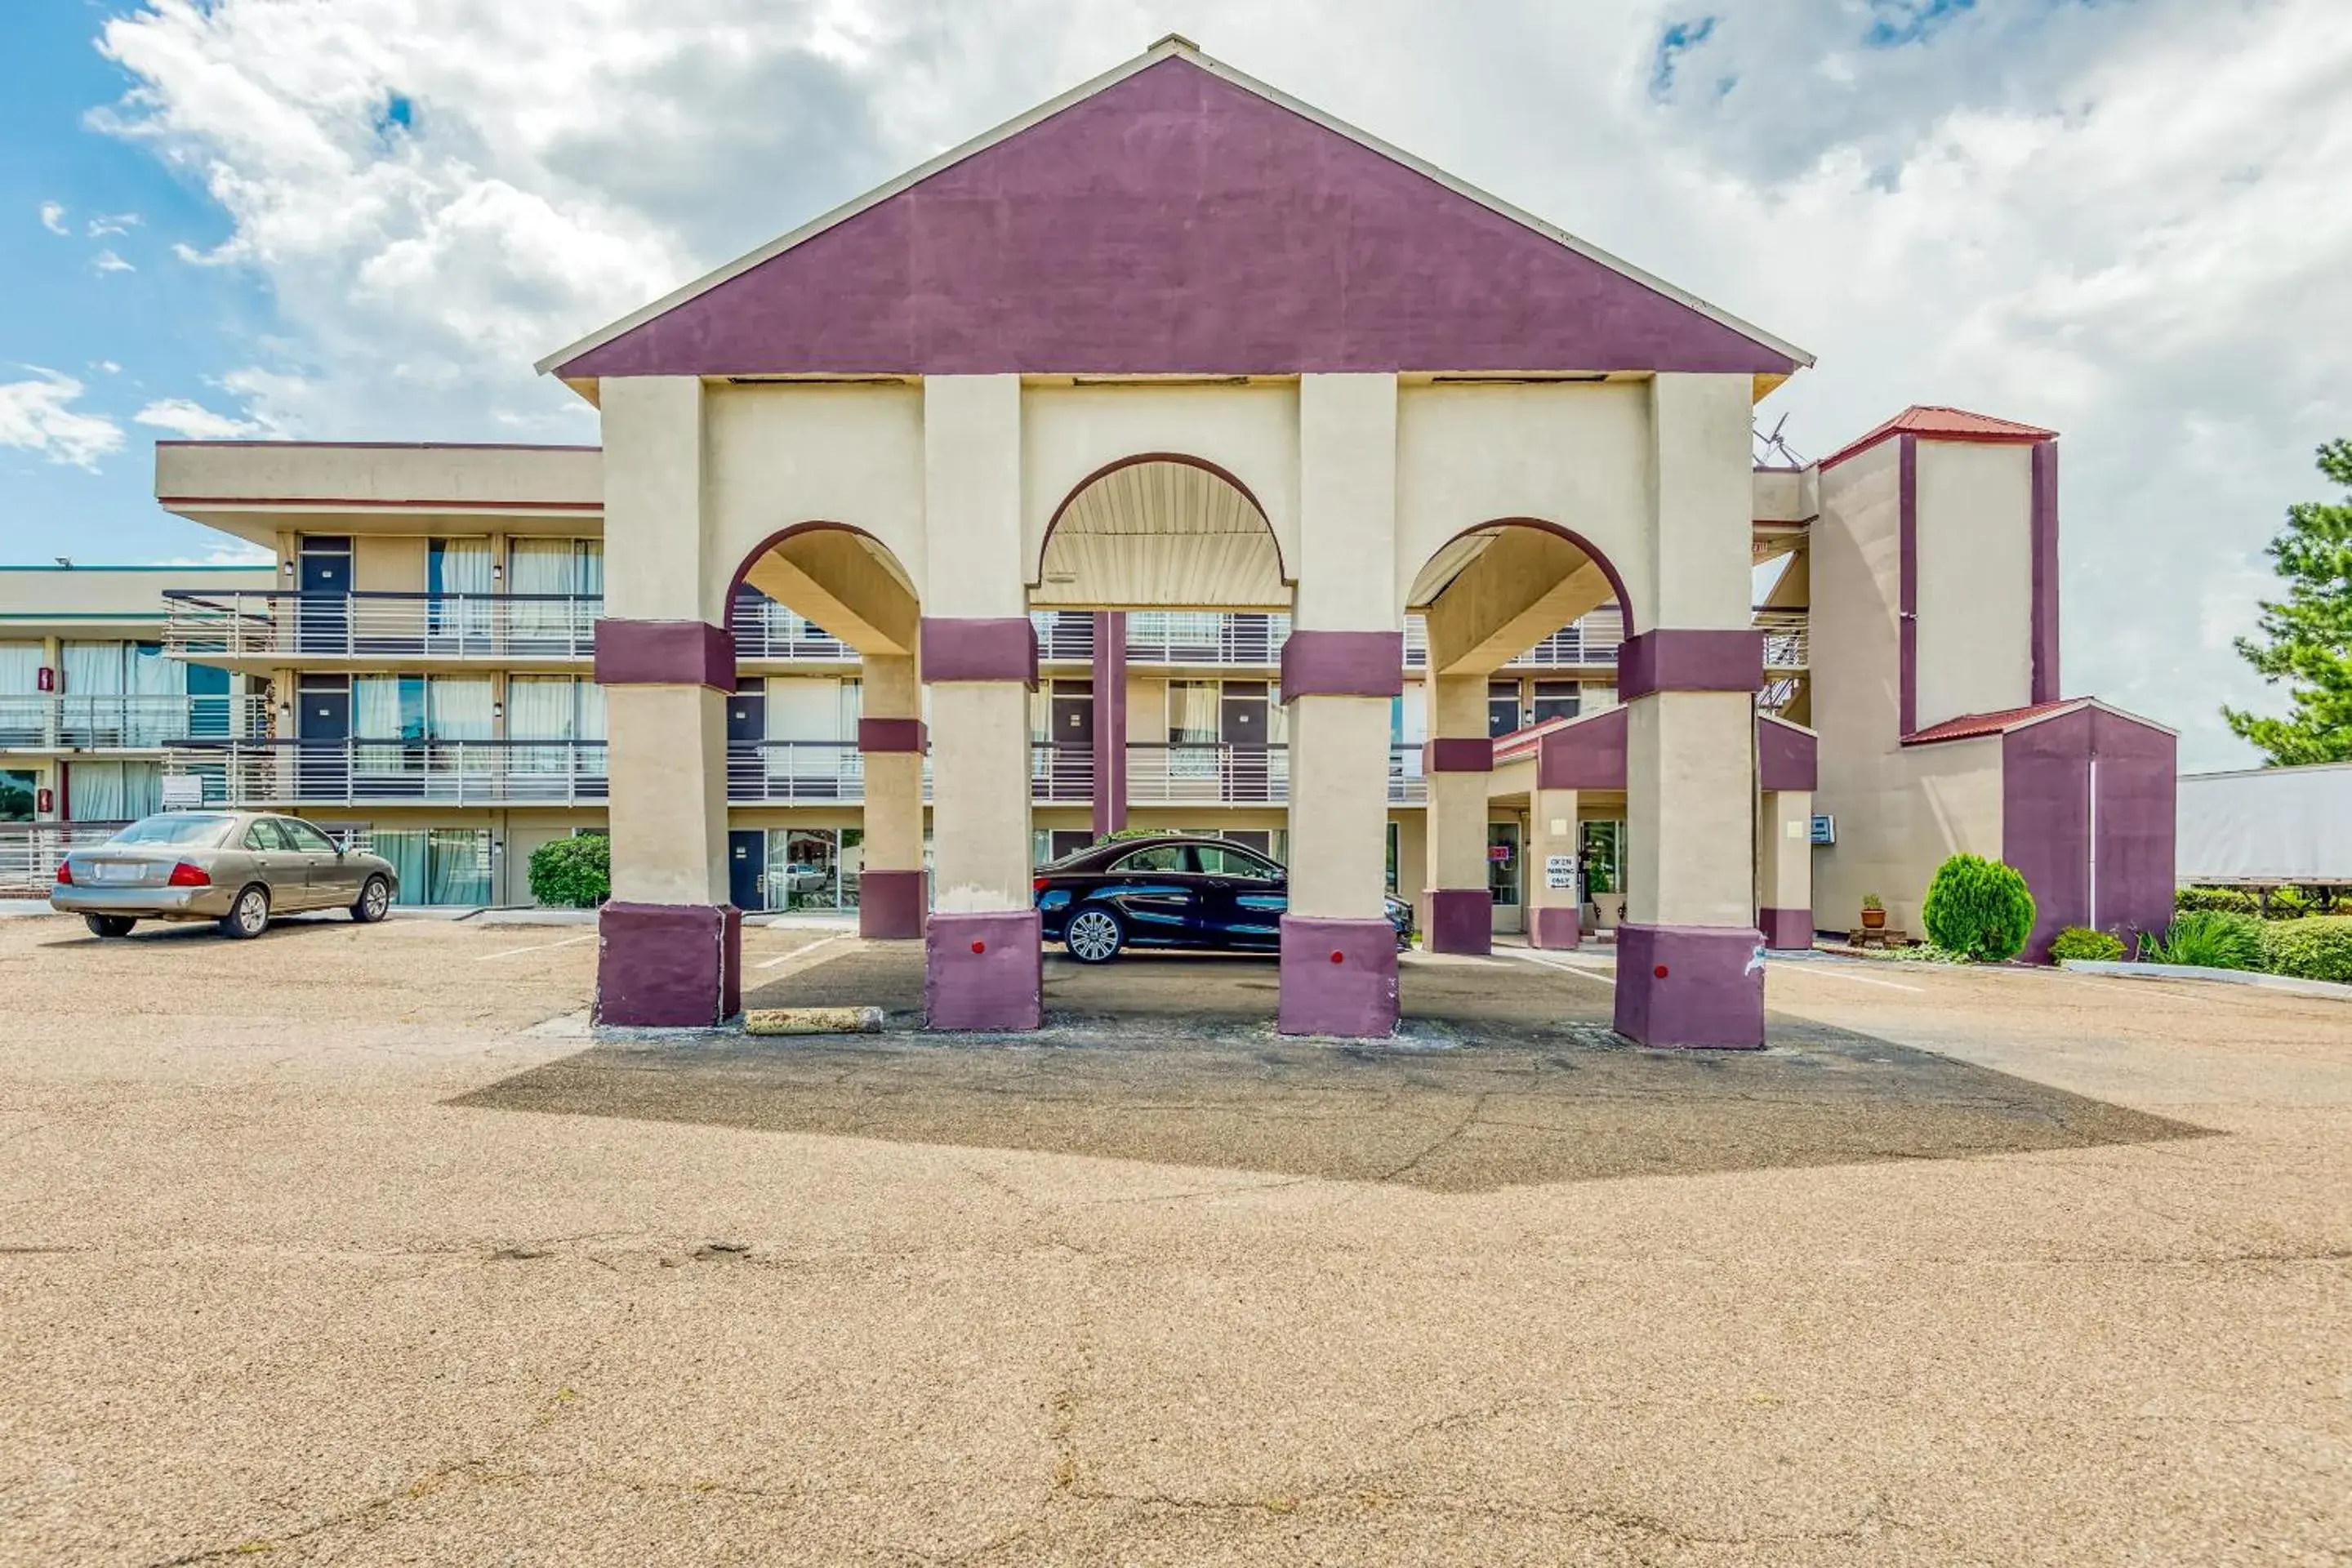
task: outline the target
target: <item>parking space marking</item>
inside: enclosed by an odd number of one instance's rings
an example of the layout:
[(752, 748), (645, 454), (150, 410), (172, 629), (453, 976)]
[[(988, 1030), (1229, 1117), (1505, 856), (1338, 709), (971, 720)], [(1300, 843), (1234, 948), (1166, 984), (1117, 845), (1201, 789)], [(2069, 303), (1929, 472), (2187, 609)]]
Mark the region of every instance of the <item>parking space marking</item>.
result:
[(855, 932), (844, 932), (823, 939), (790, 952), (761, 962), (754, 967), (767, 969), (802, 957), (835, 943), (850, 940)]
[(1615, 984), (1613, 975), (1601, 973), (1580, 964), (1549, 959), (1528, 951), (1514, 949), (1513, 955), (1553, 971), (1584, 978), (1610, 987), (1613, 991)]
[(1874, 977), (1846, 973), (1835, 969), (1809, 963), (1801, 963), (1774, 966), (1785, 973), (1805, 973), (1885, 988), (1917, 993), (1925, 989), (1920, 986), (1903, 984)]
[(573, 945), (596, 940), (597, 933), (593, 932), (553, 942), (536, 944), (474, 957), (476, 962), (487, 962), (530, 952)]

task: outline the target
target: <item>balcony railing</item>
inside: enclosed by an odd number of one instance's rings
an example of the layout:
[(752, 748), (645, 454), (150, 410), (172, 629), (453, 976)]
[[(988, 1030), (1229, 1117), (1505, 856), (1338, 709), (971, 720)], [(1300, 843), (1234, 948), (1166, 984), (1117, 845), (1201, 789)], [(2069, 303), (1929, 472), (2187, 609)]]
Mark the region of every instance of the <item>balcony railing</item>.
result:
[(1032, 611), (1030, 617), (1039, 643), (1039, 655), (1042, 660), (1064, 662), (1091, 662), (1095, 653), (1094, 617), (1090, 612)]
[(740, 598), (731, 605), (729, 623), (738, 659), (856, 664), (863, 658), (858, 650), (777, 603), (761, 598)]
[(1801, 671), (1809, 668), (1809, 613), (1802, 611), (1759, 611), (1754, 615), (1752, 626), (1764, 633), (1766, 669), (1772, 671)]
[(801, 804), (857, 802), (863, 800), (864, 774), (862, 756), (854, 742), (778, 741), (730, 742), (728, 749), (728, 799), (740, 804)]
[(231, 741), (210, 744), (192, 743), (174, 750), (173, 767), (200, 779), (205, 805), (427, 805), (441, 806), (601, 804), (608, 795), (606, 748), (603, 742), (489, 741)]
[(1282, 646), (1290, 632), (1290, 617), (1283, 613), (1131, 612), (1127, 622), (1127, 658), (1129, 664), (1274, 666), (1279, 663)]
[(59, 750), (157, 750), (196, 737), (227, 739), (254, 733), (255, 707), (248, 699), (228, 695), (133, 694), (0, 695), (0, 747)]
[(90, 849), (112, 837), (125, 824), (115, 822), (78, 822), (70, 823), (0, 823), (0, 892), (18, 896), (45, 896), (54, 882), (58, 865), (70, 851)]
[(1032, 742), (1031, 792), (1033, 802), (1044, 804), (1087, 804), (1094, 799), (1096, 778), (1095, 762), (1091, 746), (1076, 746), (1047, 742)]
[[(1601, 606), (1550, 634), (1505, 664), (1505, 668), (1614, 666), (1624, 634), (1622, 614), (1615, 605)], [(1408, 669), (1426, 668), (1428, 661), (1426, 623), (1422, 616), (1408, 616), (1404, 632), (1404, 663)]]
[(226, 658), (413, 658), (468, 661), (586, 660), (593, 657), (594, 623), (603, 611), (602, 596), (366, 592), (340, 594), (259, 591), (205, 592), (166, 592), (165, 648), (171, 655), (200, 660)]
[(1288, 800), (1289, 764), (1286, 746), (1238, 746), (1217, 743), (1131, 743), (1127, 747), (1128, 800), (1131, 805), (1242, 805), (1279, 804)]

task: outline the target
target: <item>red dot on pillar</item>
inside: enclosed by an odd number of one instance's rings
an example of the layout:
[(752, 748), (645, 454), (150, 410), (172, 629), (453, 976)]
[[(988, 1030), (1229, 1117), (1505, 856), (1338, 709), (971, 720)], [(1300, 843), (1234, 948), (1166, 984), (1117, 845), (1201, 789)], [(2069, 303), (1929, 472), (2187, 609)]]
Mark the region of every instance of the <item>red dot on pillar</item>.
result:
[(1659, 964), (1654, 967), (1654, 977), (1662, 980), (1668, 977), (1668, 965)]
[(1342, 952), (1335, 950), (1329, 954), (1329, 962), (1335, 964), (1339, 964), (1344, 963), (1344, 955)]
[(984, 941), (974, 941), (971, 945), (971, 951), (976, 954), (984, 953), (986, 947)]

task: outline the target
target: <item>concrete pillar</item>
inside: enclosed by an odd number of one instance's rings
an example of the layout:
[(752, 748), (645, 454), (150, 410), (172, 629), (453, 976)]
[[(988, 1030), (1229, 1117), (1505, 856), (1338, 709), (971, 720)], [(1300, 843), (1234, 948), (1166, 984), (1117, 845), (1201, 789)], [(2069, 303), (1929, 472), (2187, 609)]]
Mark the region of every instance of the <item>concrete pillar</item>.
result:
[(929, 376), (924, 385), (927, 565), (920, 637), (921, 676), (929, 689), (936, 887), (926, 938), (928, 1023), (933, 1028), (1003, 1030), (1036, 1028), (1042, 1022), (1042, 936), (1032, 891), (1028, 700), (1037, 682), (1037, 641), (1027, 616), (1020, 516), (1020, 383), (1015, 375)]
[(1094, 773), (1092, 829), (1098, 839), (1127, 826), (1127, 710), (1126, 612), (1097, 612), (1093, 618)]
[(1660, 374), (1651, 382), (1652, 502), (1650, 603), (1634, 610), (1642, 629), (1620, 648), (1619, 696), (1627, 707), (1628, 859), (1626, 921), (1618, 932), (1615, 1027), (1642, 1045), (1756, 1048), (1764, 1044), (1762, 937), (1754, 921), (1755, 693), (1762, 683), (1761, 635), (1748, 629), (1751, 385), (1743, 376)]
[(614, 378), (601, 384), (609, 616), (596, 623), (594, 675), (606, 690), (614, 897), (600, 910), (597, 1017), (609, 1025), (710, 1026), (740, 1011), (740, 912), (727, 900), (726, 702), (736, 679), (733, 644), (713, 610), (710, 563), (704, 560), (702, 385), (695, 377)]
[(877, 655), (863, 659), (863, 711), (857, 727), (864, 794), (864, 862), (859, 889), (859, 930), (862, 937), (885, 940), (920, 939), (927, 922), (929, 894), (923, 862), (922, 767), (926, 740), (914, 658)]
[(1492, 900), (1487, 879), (1487, 786), (1494, 750), (1486, 733), (1486, 677), (1433, 675), (1423, 683), (1428, 708), (1428, 735), (1423, 755), (1427, 793), (1425, 896), (1419, 921), (1426, 946), (1433, 952), (1484, 955), (1491, 952)]
[(1392, 374), (1317, 374), (1302, 376), (1299, 394), (1300, 557), (1291, 635), (1282, 654), (1281, 693), (1289, 713), (1290, 776), (1288, 909), (1281, 922), (1279, 1027), (1283, 1033), (1377, 1037), (1392, 1033), (1397, 1015), (1397, 959), (1393, 930), (1385, 918), (1387, 772), (1391, 703), (1402, 690), (1402, 626), (1394, 587), (1396, 389)]
[(1768, 949), (1810, 952), (1814, 931), (1811, 888), (1811, 792), (1803, 790), (1773, 790), (1761, 795), (1757, 900), (1759, 922)]
[[(1580, 945), (1582, 889), (1577, 790), (1537, 788), (1530, 790), (1528, 841), (1529, 860), (1528, 921), (1528, 944), (1538, 949), (1574, 949)], [(1565, 887), (1553, 886), (1552, 861), (1565, 857), (1569, 868)]]

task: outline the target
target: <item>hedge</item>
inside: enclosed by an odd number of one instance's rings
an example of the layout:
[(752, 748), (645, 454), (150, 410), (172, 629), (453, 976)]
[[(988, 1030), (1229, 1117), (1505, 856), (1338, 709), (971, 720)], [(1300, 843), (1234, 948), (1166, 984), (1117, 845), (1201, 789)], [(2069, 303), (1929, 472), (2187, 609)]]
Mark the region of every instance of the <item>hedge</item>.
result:
[(2272, 923), (2263, 929), (2265, 967), (2275, 973), (2302, 978), (2352, 984), (2352, 916), (2314, 917)]
[(2069, 926), (2061, 931), (2052, 943), (2051, 957), (2053, 962), (2074, 960), (2113, 962), (2123, 959), (2126, 947), (2121, 938), (2111, 933), (2077, 926)]
[(605, 834), (594, 833), (551, 839), (532, 852), (529, 864), (529, 881), (534, 900), (544, 906), (593, 909), (610, 898), (610, 838)]

